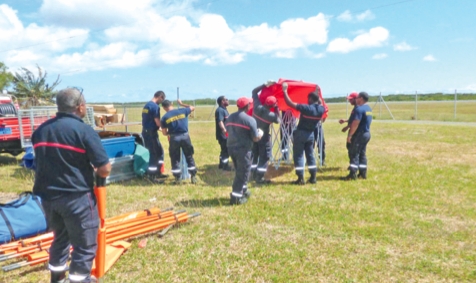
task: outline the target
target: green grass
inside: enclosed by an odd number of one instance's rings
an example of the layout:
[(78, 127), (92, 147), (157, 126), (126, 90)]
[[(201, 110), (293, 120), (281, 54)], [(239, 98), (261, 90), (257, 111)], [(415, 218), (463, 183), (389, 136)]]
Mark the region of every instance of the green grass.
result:
[[(457, 111), (455, 119), (454, 114), (454, 101), (438, 101), (428, 102), (418, 102), (417, 111), (415, 116), (415, 102), (387, 102), (387, 105), (396, 120), (412, 120), (435, 121), (474, 122), (476, 122), (476, 101), (458, 101), (456, 107)], [(329, 103), (329, 119), (343, 119), (349, 116), (351, 111), (352, 106), (347, 103)], [(190, 116), (190, 121), (214, 121), (214, 106), (197, 106), (195, 112)], [(384, 104), (376, 104), (373, 102), (368, 102), (373, 109), (373, 115), (375, 119), (382, 120), (389, 120), (393, 119)], [(140, 122), (142, 107), (127, 107), (127, 121), (132, 122)], [(236, 106), (233, 105), (228, 107), (230, 113), (236, 111)], [(125, 111), (117, 104), (118, 113), (122, 113)]]
[[(345, 146), (345, 135), (340, 132), (341, 125), (333, 121), (326, 122), (327, 166), (318, 173), (318, 184), (299, 187), (288, 184), (295, 178), (291, 165), (277, 171), (269, 168), (275, 184), (260, 187), (251, 182), (252, 197), (245, 206), (233, 207), (228, 205), (233, 173), (223, 173), (217, 169), (219, 146), (214, 139), (214, 123), (196, 123), (189, 125), (201, 181), (199, 185), (155, 185), (140, 179), (108, 186), (108, 216), (151, 207), (174, 207), (192, 212), (199, 211), (203, 215), (184, 226), (171, 230), (163, 239), (150, 235), (146, 249), (137, 248), (138, 240), (132, 240), (133, 244), (106, 275), (105, 282), (476, 282), (476, 192), (473, 187), (476, 182), (474, 128), (470, 126), (428, 125), (405, 123), (381, 123), (377, 120), (372, 126), (372, 138), (369, 145), (369, 179), (365, 181), (344, 182), (337, 179), (346, 174), (347, 161)], [(1, 192), (19, 192), (31, 189), (32, 175), (17, 166), (17, 159), (2, 155), (0, 161)], [(42, 266), (1, 274), (0, 282), (48, 282), (48, 273)], [(167, 156), (167, 169), (171, 168)]]

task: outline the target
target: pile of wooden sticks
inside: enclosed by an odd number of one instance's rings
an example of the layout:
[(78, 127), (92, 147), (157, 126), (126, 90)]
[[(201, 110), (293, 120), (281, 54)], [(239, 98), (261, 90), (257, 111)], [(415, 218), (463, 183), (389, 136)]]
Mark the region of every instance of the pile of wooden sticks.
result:
[[(153, 208), (145, 210), (121, 215), (105, 219), (104, 224), (100, 229), (105, 235), (104, 240), (106, 248), (102, 255), (97, 254), (92, 273), (97, 273), (95, 266), (103, 266), (103, 271), (100, 277), (107, 271), (126, 249), (130, 247), (130, 243), (124, 241), (124, 240), (160, 231), (166, 232), (173, 226), (178, 224), (185, 223), (191, 219), (200, 215), (199, 213), (189, 214), (183, 210), (174, 211), (173, 208), (163, 209)], [(47, 233), (41, 235), (1, 245), (0, 246), (0, 262), (16, 260), (21, 260), (1, 267), (5, 272), (28, 266), (36, 265), (47, 262), (49, 258), (48, 250), (52, 243), (53, 239), (53, 233)], [(98, 237), (100, 241), (101, 234), (100, 230)]]

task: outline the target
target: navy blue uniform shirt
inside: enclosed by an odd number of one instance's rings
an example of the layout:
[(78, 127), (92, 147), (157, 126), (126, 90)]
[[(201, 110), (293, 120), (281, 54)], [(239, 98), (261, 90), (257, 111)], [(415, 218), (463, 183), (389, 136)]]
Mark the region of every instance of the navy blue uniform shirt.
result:
[(224, 123), (225, 124), (227, 117), (228, 119), (229, 114), (226, 108), (221, 106), (219, 106), (215, 112), (216, 132), (216, 138), (217, 140), (222, 139), (226, 139), (226, 137), (224, 133), (222, 131), (219, 125), (219, 123), (220, 121)]
[(143, 128), (148, 130), (157, 131), (158, 127), (154, 119), (157, 118), (160, 120), (160, 109), (158, 105), (154, 102), (152, 101), (148, 101), (150, 102), (146, 103), (143, 109), (142, 114), (142, 124)]
[(169, 111), (162, 117), (161, 122), (161, 126), (168, 129), (168, 134), (179, 134), (188, 132), (188, 117), (191, 112), (190, 108), (186, 107), (187, 108), (174, 109)]
[(360, 122), (356, 132), (368, 132), (370, 131), (370, 127), (372, 120), (372, 110), (368, 104), (363, 104), (365, 105), (357, 106), (355, 109), (354, 120), (359, 120)]
[(316, 104), (306, 105), (308, 104), (297, 104), (297, 110), (300, 111), (300, 117), (297, 129), (301, 130), (310, 131), (314, 131), (323, 114), (324, 114), (325, 109), (322, 105)]
[(276, 112), (273, 112), (261, 104), (261, 102), (257, 93), (253, 93), (253, 116), (255, 119), (257, 123), (257, 127), (261, 129), (264, 133), (265, 134), (269, 133), (270, 125), (270, 124), (275, 123), (279, 123), (280, 118), (279, 115), (279, 110), (275, 109)]
[(228, 118), (225, 125), (228, 133), (229, 133), (227, 141), (227, 147), (244, 147), (251, 150), (253, 144), (253, 140), (257, 135), (257, 124), (255, 119), (254, 119), (243, 111), (239, 111), (231, 114)]
[(355, 118), (355, 110), (357, 106), (354, 106), (349, 117), (348, 122), (348, 126), (350, 126)]
[(57, 113), (57, 116), (47, 121), (38, 127), (34, 132), (32, 136), (32, 141), (35, 152), (36, 170), (33, 192), (44, 199), (53, 199), (65, 193), (87, 192), (91, 192), (94, 186), (93, 167), (100, 167), (108, 163), (109, 159), (98, 135), (91, 126), (87, 125), (77, 116), (73, 114)]

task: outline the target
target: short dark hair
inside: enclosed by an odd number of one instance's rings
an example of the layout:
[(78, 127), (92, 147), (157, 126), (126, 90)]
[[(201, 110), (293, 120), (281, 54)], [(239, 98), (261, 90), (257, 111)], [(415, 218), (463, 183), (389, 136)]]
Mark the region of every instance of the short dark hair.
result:
[(360, 92), (358, 96), (359, 97), (360, 97), (366, 102), (368, 102), (369, 98), (369, 96), (367, 92)]
[(311, 99), (313, 103), (315, 103), (319, 101), (319, 97), (317, 93), (313, 92), (312, 92), (308, 94), (308, 99)]
[(223, 100), (224, 98), (225, 100), (225, 96), (219, 96), (217, 99), (217, 104), (220, 105), (221, 105), (221, 104)]
[(165, 99), (165, 93), (162, 91), (160, 90), (156, 92), (155, 91), (154, 98), (157, 98), (163, 96)]
[(164, 100), (162, 103), (162, 107), (165, 108), (167, 108), (171, 106), (172, 104), (173, 103), (169, 100)]

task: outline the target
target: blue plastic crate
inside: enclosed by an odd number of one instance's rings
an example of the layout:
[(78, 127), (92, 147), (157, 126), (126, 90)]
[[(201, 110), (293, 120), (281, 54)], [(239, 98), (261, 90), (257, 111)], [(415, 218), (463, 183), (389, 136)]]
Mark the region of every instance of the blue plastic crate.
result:
[(109, 158), (113, 158), (125, 156), (134, 154), (135, 150), (135, 137), (133, 136), (129, 136), (127, 137), (116, 137), (103, 139), (101, 140)]

